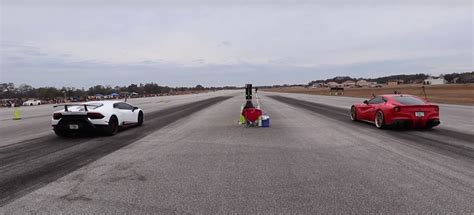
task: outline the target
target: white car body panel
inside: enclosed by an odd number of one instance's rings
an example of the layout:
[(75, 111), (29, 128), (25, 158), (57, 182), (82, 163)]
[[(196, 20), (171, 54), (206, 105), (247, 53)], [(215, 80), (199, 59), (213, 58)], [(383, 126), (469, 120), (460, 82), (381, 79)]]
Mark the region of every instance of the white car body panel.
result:
[[(101, 115), (105, 116), (101, 119), (87, 119), (94, 125), (108, 125), (109, 121), (112, 116), (116, 116), (118, 120), (119, 126), (138, 123), (138, 113), (143, 110), (139, 108), (132, 111), (134, 106), (128, 103), (121, 101), (90, 101), (92, 102), (70, 104), (58, 105), (58, 107), (68, 105), (68, 112), (63, 108), (62, 110), (56, 111), (53, 113), (60, 113), (64, 116), (71, 115), (86, 115), (91, 112), (103, 114)], [(131, 109), (120, 109), (113, 106), (120, 103), (133, 108)], [(61, 119), (56, 120), (52, 117), (51, 124), (53, 126), (57, 125)], [(85, 111), (84, 105), (101, 105), (96, 107), (92, 106), (87, 106), (87, 111)]]

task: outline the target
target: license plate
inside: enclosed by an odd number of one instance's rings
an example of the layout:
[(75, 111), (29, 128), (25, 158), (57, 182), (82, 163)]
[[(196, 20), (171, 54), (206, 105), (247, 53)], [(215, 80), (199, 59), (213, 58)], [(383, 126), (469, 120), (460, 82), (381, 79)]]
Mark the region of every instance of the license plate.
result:
[(415, 116), (418, 117), (423, 117), (424, 116), (424, 112), (415, 112)]
[(69, 129), (74, 130), (78, 130), (79, 129), (79, 125), (75, 124), (70, 124), (69, 127)]

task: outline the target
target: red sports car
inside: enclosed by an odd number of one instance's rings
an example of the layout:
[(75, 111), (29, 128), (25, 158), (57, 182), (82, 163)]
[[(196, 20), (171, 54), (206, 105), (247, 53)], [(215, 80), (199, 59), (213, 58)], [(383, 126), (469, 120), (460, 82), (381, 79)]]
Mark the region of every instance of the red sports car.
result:
[(432, 104), (421, 98), (412, 95), (394, 94), (389, 95), (380, 95), (362, 103), (358, 104), (354, 104), (351, 108), (350, 116), (353, 121), (367, 121), (375, 124), (376, 128), (382, 128), (390, 126), (403, 127), (430, 128), (434, 127), (440, 124), (439, 113), (439, 106)]

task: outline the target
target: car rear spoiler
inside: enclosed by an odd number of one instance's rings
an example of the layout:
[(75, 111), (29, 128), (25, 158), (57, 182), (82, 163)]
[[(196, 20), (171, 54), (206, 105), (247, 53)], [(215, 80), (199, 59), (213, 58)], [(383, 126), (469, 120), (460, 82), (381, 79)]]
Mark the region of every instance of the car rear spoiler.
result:
[(88, 110), (89, 105), (91, 107), (99, 107), (103, 105), (101, 104), (92, 104), (76, 103), (65, 103), (67, 104), (62, 104), (54, 105), (53, 108), (60, 107), (60, 106), (64, 106), (65, 113), (66, 112), (68, 111), (68, 107), (75, 106), (83, 106), (85, 111), (89, 111)]

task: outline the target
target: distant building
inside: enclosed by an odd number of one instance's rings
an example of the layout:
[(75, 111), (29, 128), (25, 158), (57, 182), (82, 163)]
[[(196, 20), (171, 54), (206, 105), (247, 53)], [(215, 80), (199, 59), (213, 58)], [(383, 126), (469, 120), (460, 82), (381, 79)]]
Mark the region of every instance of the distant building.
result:
[(402, 84), (405, 82), (402, 80), (389, 80), (387, 84), (389, 86), (396, 86), (400, 84)]
[(394, 86), (398, 85), (398, 81), (394, 80), (389, 80), (391, 81), (388, 81), (387, 85), (390, 86)]
[(356, 82), (349, 80), (346, 81), (341, 84), (345, 87), (351, 87), (356, 86)]
[(444, 78), (443, 76), (435, 77), (430, 76), (429, 78), (428, 76), (428, 78), (424, 80), (423, 84), (426, 85), (435, 85), (446, 84), (447, 82)]
[(356, 86), (363, 87), (367, 87), (369, 84), (370, 83), (365, 80), (359, 80), (356, 82)]
[(382, 85), (377, 83), (378, 82), (368, 82), (368, 87), (373, 88), (378, 88), (382, 87)]
[(336, 82), (328, 82), (326, 85), (329, 87), (336, 87), (340, 86), (340, 84)]
[(317, 88), (322, 87), (325, 85), (324, 82), (317, 82), (313, 83), (311, 87), (313, 88)]

